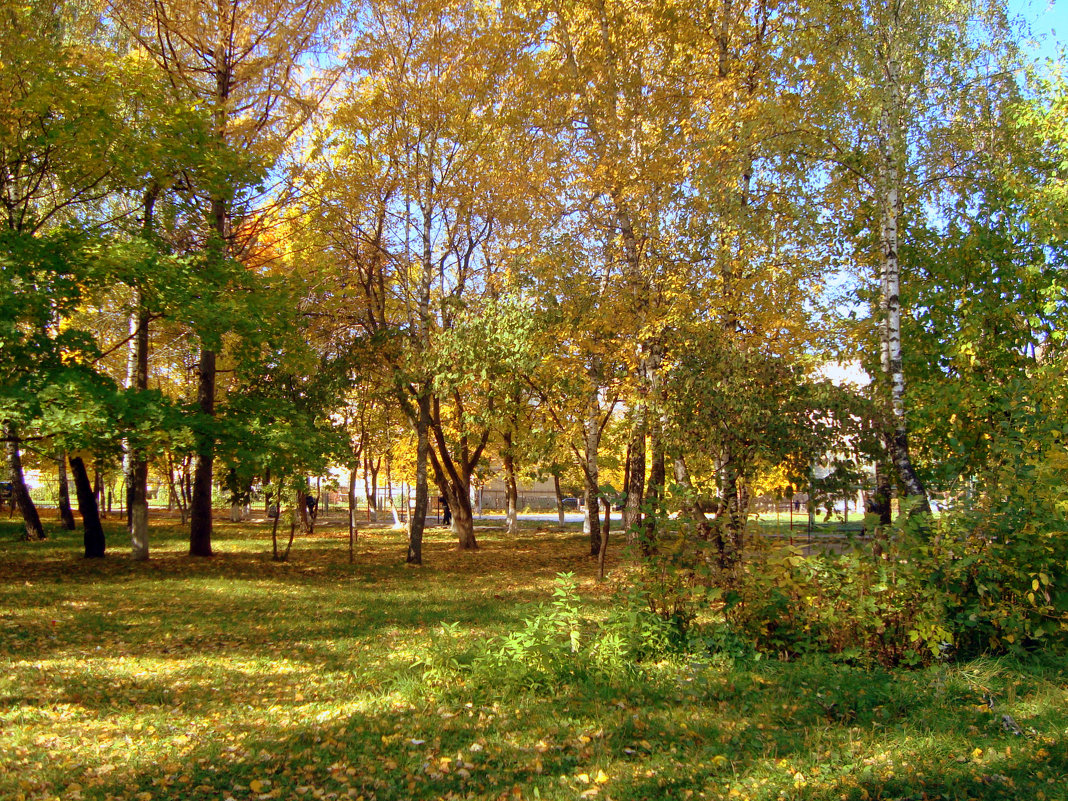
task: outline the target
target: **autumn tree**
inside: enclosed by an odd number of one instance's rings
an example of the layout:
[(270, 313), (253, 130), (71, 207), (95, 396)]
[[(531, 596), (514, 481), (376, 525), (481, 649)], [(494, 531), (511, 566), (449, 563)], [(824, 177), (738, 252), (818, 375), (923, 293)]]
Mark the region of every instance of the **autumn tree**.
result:
[[(211, 144), (215, 158), (195, 173), (188, 173), (190, 188), (202, 202), (204, 271), (217, 278), (215, 287), (204, 290), (215, 293), (226, 292), (226, 260), (249, 260), (263, 238), (258, 212), (279, 199), (276, 192), (265, 193), (255, 179), (271, 164), (310, 115), (324, 92), (320, 83), (302, 74), (301, 62), (319, 52), (332, 20), (334, 4), (328, 0), (233, 0), (208, 6), (183, 0), (145, 4), (136, 0), (115, 0), (110, 4), (116, 17), (168, 76), (176, 102), (201, 104), (212, 119)], [(210, 426), (202, 428), (196, 454), (191, 515), (190, 554), (211, 556), (211, 507), (215, 435)], [(215, 416), (217, 355), (223, 341), (216, 320), (198, 325), (201, 344), (198, 371), (197, 404), (207, 419)]]
[(817, 128), (824, 155), (844, 189), (842, 208), (856, 218), (862, 236), (855, 251), (857, 260), (874, 273), (876, 294), (872, 318), (878, 330), (880, 383), (885, 412), (886, 450), (906, 496), (913, 498), (916, 510), (928, 510), (927, 492), (915, 468), (909, 448), (904, 343), (902, 337), (902, 252), (910, 229), (969, 195), (976, 173), (999, 145), (1003, 111), (1017, 91), (1011, 75), (1013, 51), (1003, 10), (996, 5), (966, 2), (945, 4), (894, 2), (880, 5), (862, 2), (838, 6), (827, 17), (830, 37), (840, 52), (832, 70), (817, 71), (818, 88), (811, 108), (826, 115)]
[(516, 52), (492, 9), (468, 2), (376, 2), (368, 7), (357, 48), (359, 68), (322, 138), (323, 146), (312, 184), (321, 204), (315, 213), (330, 257), (338, 263), (339, 292), (360, 297), (356, 310), (348, 310), (353, 326), (378, 345), (377, 356), (388, 369), (387, 382), (417, 435), (415, 509), (410, 524), (408, 561), (420, 563), (422, 529), (427, 511), (431, 473), (452, 508), (454, 529), (461, 549), (476, 548), (470, 498), (471, 479), (492, 429), (485, 415), (494, 402), (492, 391), (464, 397), (465, 375), (458, 383), (436, 352), (438, 338), (499, 291), (499, 245), (511, 211), (512, 183), (508, 165), (517, 166), (519, 154), (510, 149), (503, 105)]

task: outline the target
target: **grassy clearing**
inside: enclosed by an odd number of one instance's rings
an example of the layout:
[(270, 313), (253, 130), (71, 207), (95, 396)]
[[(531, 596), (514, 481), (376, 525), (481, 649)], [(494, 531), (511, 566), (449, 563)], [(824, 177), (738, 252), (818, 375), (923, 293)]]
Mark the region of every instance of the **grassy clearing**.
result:
[[(480, 530), (481, 552), (460, 554), (442, 529), (429, 534), (423, 569), (404, 567), (402, 535), (385, 529), (362, 532), (353, 566), (339, 524), (296, 542), (290, 563), (273, 563), (267, 524), (217, 524), (215, 559), (191, 560), (183, 532), (163, 522), (152, 526), (153, 558), (147, 565), (130, 562), (119, 525), (109, 527), (110, 557), (92, 562), (80, 559), (80, 536), (54, 530), (45, 543), (20, 543), (15, 523), (2, 522), (0, 542), (0, 799), (216, 799), (311, 798), (418, 799), (739, 798), (766, 799), (1068, 799), (1068, 667), (1053, 658), (1024, 665), (992, 659), (907, 673), (866, 670), (823, 661), (734, 663), (698, 658), (647, 666), (641, 675), (577, 682), (547, 691), (506, 691), (455, 669), (496, 635), (518, 629), (533, 602), (547, 599), (556, 572), (574, 571), (592, 616), (611, 602), (610, 587), (598, 585), (580, 533), (528, 526), (517, 539), (490, 528)], [(1007, 713), (1026, 733), (1016, 736), (1002, 726)]]

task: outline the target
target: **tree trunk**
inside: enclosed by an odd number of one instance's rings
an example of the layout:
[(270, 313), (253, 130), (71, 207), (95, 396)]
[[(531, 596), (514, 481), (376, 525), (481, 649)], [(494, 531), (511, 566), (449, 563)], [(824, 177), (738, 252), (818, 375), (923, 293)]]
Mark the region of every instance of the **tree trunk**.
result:
[(906, 495), (915, 498), (913, 511), (930, 513), (930, 507), (925, 488), (914, 468), (909, 454), (902, 349), (899, 243), (899, 225), (902, 212), (902, 164), (907, 157), (901, 119), (902, 105), (899, 83), (899, 67), (893, 52), (888, 50), (884, 66), (884, 76), (889, 85), (890, 101), (882, 113), (880, 143), (882, 160), (879, 177), (881, 224), (881, 261), (882, 369), (889, 394), (892, 425), (888, 434), (893, 462)]
[(720, 530), (721, 538), (717, 543), (721, 550), (721, 562), (726, 565), (734, 565), (740, 563), (744, 546), (744, 531), (746, 516), (742, 508), (741, 483), (742, 479), (731, 458), (729, 450), (722, 469), (722, 479), (720, 510), (716, 527)]
[(377, 522), (379, 509), (377, 498), (378, 475), (381, 468), (382, 460), (381, 456), (374, 459), (365, 454), (364, 461), (364, 472), (365, 494), (367, 502), (368, 519)]
[(350, 469), (349, 484), (347, 495), (348, 505), (349, 558), (350, 565), (354, 562), (354, 547), (357, 534), (356, 513), (357, 509), (355, 481), (356, 481), (357, 469), (354, 467)]
[(450, 490), (448, 496), (452, 518), (452, 531), (457, 538), (459, 550), (477, 550), (479, 546), (474, 533), (473, 522), (474, 516), (469, 492), (457, 492), (450, 484)]
[(70, 502), (69, 487), (67, 472), (66, 453), (59, 453), (57, 460), (58, 484), (58, 503), (61, 520), (64, 529), (72, 531), (77, 529)]
[(517, 514), (518, 494), (513, 453), (513, 437), (510, 431), (503, 435), (505, 447), (502, 454), (502, 458), (505, 475), (507, 515), (507, 534), (514, 536), (518, 534), (518, 519)]
[(603, 580), (605, 575), (605, 561), (609, 539), (611, 516), (611, 504), (606, 502), (602, 527), (601, 528), (600, 545), (597, 557), (598, 561), (598, 576), (599, 580)]
[(633, 435), (628, 447), (624, 491), (626, 495), (623, 513), (622, 529), (628, 541), (633, 541), (639, 530), (642, 515), (641, 508), (644, 498), (646, 459), (646, 442), (643, 401), (635, 412), (637, 417)]
[[(192, 495), (190, 506), (190, 556), (212, 557), (212, 504), (214, 437), (209, 433), (201, 433), (195, 456)], [(201, 412), (208, 417), (214, 417), (215, 401), (216, 353), (202, 345), (198, 371), (198, 384), (197, 399)]]
[(5, 441), (5, 448), (9, 472), (15, 501), (23, 518), (25, 530), (23, 539), (31, 541), (44, 540), (46, 536), (37, 510), (25, 482), (17, 433), (14, 424), (5, 421), (2, 428)]
[[(124, 457), (124, 471), (126, 486), (126, 503), (128, 530), (131, 538), (132, 556), (137, 562), (149, 559), (147, 482), (148, 476), (148, 463), (143, 449), (134, 448), (127, 439)], [(149, 316), (142, 300), (140, 290), (135, 289), (134, 294), (135, 309), (130, 318), (131, 341), (127, 366), (127, 387), (142, 391), (148, 387)], [(150, 218), (151, 208), (146, 199), (146, 218)], [(146, 228), (150, 228), (151, 222), (147, 221)]]
[[(601, 434), (599, 414), (595, 404), (591, 404), (584, 426), (584, 445), (583, 462), (579, 465), (582, 470), (584, 478), (584, 491), (585, 511), (583, 531), (590, 537), (590, 556), (599, 556), (601, 542), (599, 513), (600, 505), (599, 473), (597, 459)], [(610, 508), (610, 502), (605, 504)]]
[(94, 493), (96, 497), (98, 512), (102, 518), (106, 518), (105, 495), (105, 488), (102, 473), (99, 464), (94, 463), (93, 480), (92, 484)]
[(414, 514), (409, 515), (408, 526), (408, 549), (406, 559), (407, 564), (422, 565), (422, 543), (429, 502), (428, 483), (428, 466), (430, 447), (430, 398), (428, 388), (424, 388), (424, 392), (417, 399), (417, 418), (416, 422), (417, 450), (415, 500)]
[(84, 554), (86, 558), (102, 558), (105, 554), (105, 538), (99, 514), (97, 503), (97, 497), (91, 484), (83, 460), (79, 457), (72, 457), (69, 462), (74, 480), (79, 506), (79, 512), (82, 516), (84, 535)]
[(563, 527), (566, 523), (564, 505), (559, 473), (553, 473), (554, 488), (559, 526)]

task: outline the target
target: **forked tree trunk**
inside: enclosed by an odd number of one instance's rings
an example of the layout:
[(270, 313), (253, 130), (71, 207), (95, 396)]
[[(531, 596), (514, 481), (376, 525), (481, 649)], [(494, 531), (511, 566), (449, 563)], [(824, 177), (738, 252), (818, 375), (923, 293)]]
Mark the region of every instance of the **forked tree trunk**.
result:
[(38, 512), (27, 487), (25, 481), (17, 432), (14, 425), (9, 422), (5, 422), (2, 428), (5, 444), (5, 448), (8, 466), (15, 502), (20, 511), (24, 522), (25, 532), (23, 538), (30, 541), (45, 540), (46, 536)]
[(58, 456), (57, 461), (58, 485), (58, 503), (61, 520), (64, 529), (72, 531), (76, 529), (76, 525), (70, 502), (69, 485), (67, 471), (66, 454), (61, 452)]
[(79, 512), (82, 516), (84, 536), (84, 554), (86, 558), (102, 558), (105, 554), (105, 537), (100, 519), (97, 501), (97, 496), (90, 482), (88, 474), (83, 461), (80, 457), (71, 457), (70, 464), (79, 504)]
[(377, 522), (379, 510), (377, 496), (378, 475), (382, 464), (382, 456), (373, 459), (365, 453), (364, 460), (364, 472), (365, 494), (367, 505), (368, 519)]

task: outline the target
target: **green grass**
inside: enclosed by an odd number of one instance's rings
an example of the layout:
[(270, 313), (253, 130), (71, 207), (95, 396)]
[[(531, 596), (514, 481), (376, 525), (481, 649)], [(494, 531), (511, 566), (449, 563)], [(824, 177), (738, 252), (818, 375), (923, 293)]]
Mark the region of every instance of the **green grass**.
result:
[[(612, 598), (609, 586), (599, 585), (581, 533), (527, 527), (514, 539), (497, 529), (479, 529), (480, 552), (458, 554), (443, 529), (427, 536), (424, 568), (405, 568), (403, 535), (385, 528), (361, 532), (354, 565), (347, 564), (347, 540), (337, 525), (296, 541), (289, 563), (272, 563), (267, 525), (217, 523), (214, 559), (190, 559), (184, 534), (172, 522), (153, 525), (151, 562), (133, 563), (118, 524), (108, 526), (110, 556), (97, 562), (80, 559), (80, 535), (51, 530), (47, 543), (20, 543), (14, 522), (0, 521), (0, 798), (7, 799), (389, 799), (684, 799), (1068, 799), (1068, 682), (1065, 665), (1054, 657), (1025, 664), (990, 659), (911, 672), (864, 670), (823, 661), (733, 663), (699, 657), (650, 665), (616, 679), (586, 679), (540, 692), (506, 689), (458, 667), (498, 635), (519, 629), (532, 604), (549, 598), (555, 573), (574, 570), (591, 617), (601, 615)], [(1002, 728), (1001, 716), (1008, 713), (1027, 733), (1018, 737)], [(609, 566), (618, 580), (625, 567), (614, 554)], [(455, 636), (442, 633), (442, 624), (455, 622)]]

